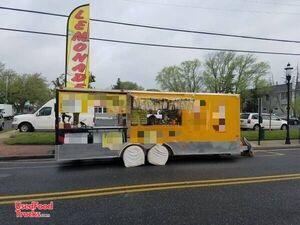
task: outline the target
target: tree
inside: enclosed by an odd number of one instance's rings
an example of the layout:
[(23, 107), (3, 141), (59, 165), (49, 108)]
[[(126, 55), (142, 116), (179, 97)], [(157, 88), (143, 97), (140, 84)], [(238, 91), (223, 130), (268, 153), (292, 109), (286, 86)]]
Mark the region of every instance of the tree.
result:
[(161, 70), (156, 77), (156, 82), (160, 85), (163, 90), (179, 92), (199, 92), (202, 88), (202, 75), (200, 70), (201, 66), (201, 62), (197, 59), (194, 60), (181, 62), (180, 66), (172, 66), (166, 67)]
[(203, 75), (204, 79), (203, 78), (204, 84), (209, 92), (224, 93), (234, 93), (243, 94), (245, 90), (255, 86), (254, 82), (260, 79), (266, 75), (271, 67), (265, 62), (260, 62), (252, 55), (241, 55), (237, 56), (234, 52), (218, 52), (216, 53), (208, 55), (205, 62), (205, 70)]
[(271, 82), (261, 77), (256, 77), (254, 80), (254, 92), (257, 98), (258, 97), (262, 97), (267, 95), (271, 90)]
[(112, 86), (112, 89), (117, 90), (144, 90), (144, 88), (143, 87), (138, 85), (137, 83), (129, 81), (121, 81), (119, 77), (115, 85)]
[[(257, 98), (266, 94), (269, 90), (270, 84), (264, 77), (269, 72), (270, 66), (265, 62), (260, 62), (252, 55), (237, 55), (232, 52), (219, 52), (208, 55), (205, 62), (205, 70), (203, 76), (203, 81), (205, 86), (209, 92), (222, 93), (231, 93), (240, 94), (241, 98), (241, 106), (245, 105), (245, 100), (246, 104), (245, 108), (250, 109), (257, 108)], [(247, 102), (246, 100), (247, 95)]]
[(229, 53), (223, 52), (218, 52), (220, 53), (210, 54), (208, 55), (205, 62), (205, 70), (203, 74), (204, 82), (206, 88), (209, 92), (222, 93), (226, 93), (233, 92), (233, 80), (234, 76), (235, 62), (234, 60), (235, 54), (230, 52)]
[(13, 103), (11, 97), (11, 92), (14, 87), (13, 84), (17, 76), (17, 73), (14, 71), (9, 69), (5, 69), (4, 65), (0, 63), (0, 103), (9, 103), (7, 104)]
[[(56, 88), (65, 87), (65, 74), (63, 73), (59, 75), (56, 79), (51, 81), (51, 84), (54, 86), (53, 93), (55, 93), (55, 90)], [(95, 75), (92, 74), (92, 72), (90, 72), (89, 79), (89, 83), (88, 88), (94, 88), (91, 85), (91, 83), (94, 83), (96, 79)]]
[(26, 102), (30, 102), (32, 104), (36, 105), (40, 105), (44, 103), (50, 99), (51, 97), (47, 82), (46, 81), (40, 74), (34, 73), (36, 74), (32, 74), (18, 75), (16, 76), (10, 89), (10, 96), (9, 101), (14, 104), (14, 105), (18, 112), (23, 112), (24, 108)]
[(297, 98), (291, 105), (292, 109), (294, 110), (295, 114), (294, 116), (298, 117), (299, 119), (300, 115), (300, 98)]
[(27, 102), (34, 105), (39, 105), (43, 104), (51, 98), (50, 91), (48, 84), (45, 78), (43, 78), (41, 74), (36, 73), (32, 74), (19, 75), (14, 71), (10, 69), (5, 68), (4, 64), (0, 63), (0, 103), (6, 102), (9, 104), (13, 104), (17, 112), (23, 112), (24, 107)]
[[(51, 95), (54, 99), (55, 98), (56, 92), (56, 88), (64, 88), (65, 86), (65, 74), (63, 73), (59, 75), (56, 79), (51, 81), (52, 86), (51, 89)], [(88, 88), (95, 88), (91, 86), (91, 83), (95, 82), (96, 77), (92, 73), (91, 71), (90, 74)]]
[(62, 73), (61, 75), (54, 80), (51, 81), (51, 83), (54, 87), (54, 89), (62, 87), (66, 86), (65, 85), (65, 74)]
[(266, 101), (264, 107), (268, 109), (269, 112), (273, 107), (274, 102), (271, 101), (272, 98), (269, 96), (272, 95), (271, 90), (271, 82), (263, 78), (261, 78), (257, 77), (254, 81), (254, 88), (252, 89), (246, 89), (242, 92), (241, 96), (244, 104), (240, 105), (242, 106), (242, 110), (248, 112), (258, 112), (258, 98), (264, 98), (265, 96)]
[(92, 74), (94, 73), (90, 72), (89, 77), (89, 81), (88, 88), (95, 88), (91, 86), (91, 82), (92, 83), (96, 82), (96, 76)]

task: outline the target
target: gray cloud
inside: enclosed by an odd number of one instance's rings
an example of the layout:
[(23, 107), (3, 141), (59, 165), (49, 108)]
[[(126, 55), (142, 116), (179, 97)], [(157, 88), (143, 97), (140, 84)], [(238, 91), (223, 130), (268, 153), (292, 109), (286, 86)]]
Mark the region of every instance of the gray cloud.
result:
[[(300, 6), (290, 5), (294, 2), (268, 4), (264, 1), (208, 1), (204, 3), (199, 1), (164, 1), (148, 0), (135, 1), (117, 0), (110, 1), (106, 0), (96, 1), (91, 1), (91, 17), (95, 18), (153, 25), (165, 26), (188, 29), (258, 36), (273, 37), (287, 39), (297, 39), (299, 32), (296, 26), (296, 22), (300, 16), (295, 14)], [(171, 49), (137, 46), (109, 43), (97, 41), (91, 41), (91, 70), (96, 76), (96, 88), (109, 88), (119, 77), (123, 80), (133, 81), (147, 88), (156, 88), (155, 77), (160, 70), (166, 66), (178, 64), (182, 61), (197, 58), (203, 60), (207, 52), (203, 51)], [(49, 81), (54, 79), (64, 71), (65, 39), (58, 37), (50, 37), (0, 31), (0, 40), (1, 44), (0, 61), (6, 64), (7, 68), (13, 69), (20, 73), (28, 73), (41, 72)], [(91, 27), (91, 36), (132, 41), (179, 45), (255, 50), (268, 51), (300, 52), (300, 44), (293, 44), (256, 41), (172, 32), (152, 30), (92, 22)], [(61, 33), (65, 33), (66, 19), (62, 18), (0, 10), (3, 18), (0, 22), (1, 27), (21, 28)], [(53, 12), (64, 14), (68, 14), (77, 6), (87, 2), (78, 0), (74, 1), (67, 1), (51, 0), (46, 1), (30, 0), (17, 1), (13, 0), (2, 0), (0, 5), (5, 6)], [(269, 62), (272, 68), (272, 73), (275, 81), (283, 82), (282, 77), (285, 65), (289, 62), (295, 67), (298, 62), (298, 57), (288, 56), (256, 55), (258, 59)]]

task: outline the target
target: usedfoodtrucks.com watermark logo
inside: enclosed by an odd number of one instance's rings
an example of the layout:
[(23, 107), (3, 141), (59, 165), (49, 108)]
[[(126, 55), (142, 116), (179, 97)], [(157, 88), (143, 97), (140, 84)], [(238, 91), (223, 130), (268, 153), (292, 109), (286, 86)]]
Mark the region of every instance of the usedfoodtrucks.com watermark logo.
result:
[(43, 211), (52, 211), (54, 207), (53, 202), (54, 201), (51, 201), (47, 204), (42, 204), (37, 201), (32, 201), (31, 203), (27, 203), (15, 202), (15, 209), (16, 217), (19, 218), (33, 218), (50, 217), (50, 213), (43, 213)]

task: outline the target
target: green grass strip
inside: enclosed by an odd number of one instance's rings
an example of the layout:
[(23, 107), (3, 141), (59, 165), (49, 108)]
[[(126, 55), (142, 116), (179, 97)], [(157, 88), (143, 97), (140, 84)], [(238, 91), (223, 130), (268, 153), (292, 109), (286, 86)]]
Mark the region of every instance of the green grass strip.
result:
[(54, 132), (30, 132), (28, 133), (18, 133), (13, 135), (9, 138), (5, 140), (5, 143), (11, 145), (54, 145), (55, 143), (55, 136)]

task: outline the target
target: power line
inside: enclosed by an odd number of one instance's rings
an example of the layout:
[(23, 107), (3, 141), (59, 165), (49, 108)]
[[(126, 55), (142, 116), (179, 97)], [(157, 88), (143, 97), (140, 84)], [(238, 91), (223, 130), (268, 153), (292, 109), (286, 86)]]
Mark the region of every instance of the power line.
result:
[(267, 1), (251, 0), (244, 0), (245, 2), (257, 4), (264, 4), (276, 6), (288, 6), (299, 7), (300, 5), (300, 4), (293, 4), (285, 2), (279, 1)]
[[(143, 28), (154, 29), (159, 30), (163, 30), (175, 32), (191, 33), (198, 34), (208, 35), (219, 36), (235, 38), (250, 39), (254, 40), (269, 41), (277, 42), (294, 43), (300, 43), (300, 40), (292, 40), (284, 39), (272, 38), (260, 37), (245, 35), (240, 35), (221, 33), (211, 32), (192, 30), (183, 29), (166, 27), (158, 26), (145, 25), (141, 24), (129, 23), (108, 20), (96, 19), (91, 18), (90, 20), (96, 22), (108, 23), (112, 24), (129, 26)], [(67, 15), (60, 14), (54, 13), (52, 13), (41, 11), (30, 10), (13, 8), (5, 7), (0, 7), (0, 9), (17, 11), (30, 13), (41, 14), (50, 16), (67, 17), (69, 16)]]
[(34, 31), (30, 30), (16, 29), (8, 28), (0, 27), (0, 30), (2, 30), (14, 32), (28, 33), (33, 34), (47, 35), (52, 36), (66, 37), (66, 35), (64, 34), (62, 34), (47, 32)]
[(64, 17), (68, 17), (68, 15), (53, 13), (51, 13), (43, 11), (30, 10), (17, 8), (5, 7), (0, 6), (0, 9), (6, 10), (17, 11), (21, 12), (32, 13), (46, 15), (51, 16)]
[[(215, 51), (227, 51), (241, 53), (263, 54), (276, 55), (296, 56), (300, 56), (300, 53), (277, 52), (266, 51), (248, 50), (237, 49), (217, 48), (202, 47), (190, 46), (168, 45), (162, 44), (149, 43), (141, 42), (134, 42), (121, 40), (109, 39), (93, 37), (90, 37), (91, 40), (108, 42), (135, 45), (143, 46), (158, 47), (166, 48), (185, 49), (194, 50)], [(66, 37), (66, 35), (62, 34), (46, 32), (36, 31), (17, 29), (15, 29), (0, 27), (0, 30), (16, 32), (28, 33), (32, 34), (47, 35), (63, 37)]]
[(277, 14), (294, 15), (299, 16), (300, 14), (300, 13), (295, 12), (279, 12), (269, 11), (253, 10), (229, 9), (224, 8), (208, 7), (196, 5), (179, 4), (160, 2), (153, 2), (138, 0), (122, 0), (122, 1), (139, 3), (140, 4), (157, 5), (161, 6), (185, 8), (198, 9), (204, 10), (219, 11), (225, 11), (237, 13), (245, 12), (248, 13), (269, 14), (273, 15), (274, 14), (279, 15)]
[(293, 43), (300, 43), (300, 41), (296, 40), (281, 39), (269, 38), (259, 37), (243, 35), (238, 35), (221, 33), (209, 32), (202, 31), (190, 30), (174, 28), (165, 27), (155, 26), (145, 25), (129, 23), (121, 22), (106, 20), (94, 19), (90, 19), (93, 21), (108, 23), (114, 24), (131, 26), (138, 27), (154, 29), (171, 31), (189, 33), (201, 34), (208, 35), (221, 36), (228, 37), (241, 38), (246, 39), (250, 39), (268, 41), (282, 42)]

